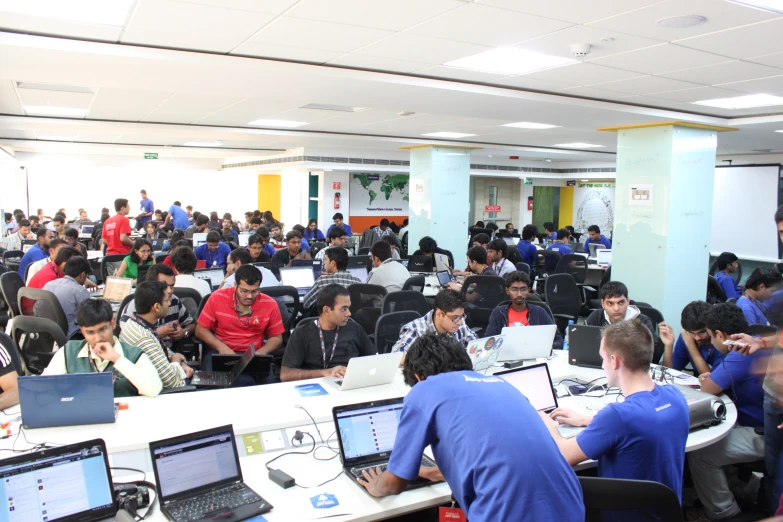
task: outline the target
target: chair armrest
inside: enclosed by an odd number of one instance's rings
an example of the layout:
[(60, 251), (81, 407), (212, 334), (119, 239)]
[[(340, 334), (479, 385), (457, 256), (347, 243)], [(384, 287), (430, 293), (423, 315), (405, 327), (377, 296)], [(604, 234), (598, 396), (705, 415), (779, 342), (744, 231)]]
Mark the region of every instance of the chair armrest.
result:
[(576, 321), (574, 316), (567, 314), (553, 314), (554, 318), (558, 318), (572, 320)]
[(160, 391), (159, 395), (167, 394), (180, 393), (196, 391), (197, 390), (196, 386), (192, 385), (188, 385), (184, 386), (175, 388), (163, 389)]
[(597, 291), (594, 287), (584, 284), (582, 284), (578, 285), (582, 287), (582, 289), (587, 290), (593, 292), (597, 292)]

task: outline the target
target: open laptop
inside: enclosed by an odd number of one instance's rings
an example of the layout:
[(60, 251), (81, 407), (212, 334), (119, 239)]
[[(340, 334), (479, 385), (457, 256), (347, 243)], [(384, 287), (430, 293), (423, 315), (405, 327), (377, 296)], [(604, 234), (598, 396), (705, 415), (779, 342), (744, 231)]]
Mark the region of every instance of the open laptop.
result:
[(162, 250), (164, 245), (169, 240), (167, 239), (156, 239), (151, 241), (153, 251), (158, 252)]
[(27, 253), (33, 246), (37, 244), (37, 240), (22, 240), (21, 245), (21, 249), (23, 253)]
[(350, 266), (347, 270), (350, 274), (359, 279), (362, 283), (366, 283), (368, 276), (368, 272), (367, 268), (363, 267), (357, 267), (351, 268)]
[(113, 304), (119, 305), (130, 293), (132, 288), (132, 280), (127, 278), (117, 277), (107, 277), (103, 289), (95, 291), (92, 295), (94, 297), (101, 297)]
[[(246, 375), (252, 375), (259, 384), (263, 382), (265, 378), (269, 376), (274, 357), (270, 355), (256, 354), (251, 360), (245, 368), (242, 373)], [(243, 356), (239, 354), (214, 354), (212, 358), (212, 365), (213, 371), (222, 372), (231, 372), (236, 365), (240, 363)]]
[(252, 234), (249, 232), (244, 232), (239, 234), (237, 238), (238, 240), (238, 245), (241, 247), (247, 247), (249, 242), (249, 239)]
[(612, 249), (603, 249), (597, 251), (597, 265), (604, 267), (609, 267), (612, 263)]
[[(511, 370), (495, 373), (494, 376), (502, 378), (520, 391), (537, 411), (549, 414), (557, 408), (558, 404), (547, 363), (539, 363)], [(561, 424), (558, 429), (563, 437), (570, 438), (581, 432), (584, 428)]]
[(201, 245), (202, 244), (206, 243), (207, 233), (194, 233), (192, 239), (193, 243), (193, 247), (194, 249)]
[(444, 270), (440, 270), (436, 273), (440, 286), (443, 288), (447, 288), (452, 281), (452, 275), (448, 271)]
[(511, 361), (526, 360), (550, 357), (553, 343), (556, 334), (557, 326), (553, 324), (547, 325), (512, 327), (504, 327), (501, 332), (506, 338), (503, 352), (500, 361)]
[(294, 267), (286, 268), (284, 267), (280, 269), (281, 284), (285, 286), (291, 286), (297, 289), (300, 296), (306, 295), (315, 282), (312, 268), (304, 267)]
[(193, 277), (207, 281), (213, 291), (219, 289), (225, 277), (225, 275), (222, 268), (206, 268), (193, 271)]
[(595, 368), (602, 368), (602, 359), (599, 353), (601, 340), (601, 328), (596, 326), (580, 325), (568, 325), (568, 332), (569, 344), (568, 355), (570, 364), (584, 367)]
[(373, 267), (372, 262), (372, 258), (367, 255), (358, 255), (354, 256), (349, 256), (347, 268), (357, 268), (361, 267), (365, 268), (369, 272)]
[(252, 344), (248, 350), (241, 355), (239, 362), (236, 363), (231, 370), (226, 372), (218, 371), (195, 371), (190, 384), (198, 388), (217, 389), (230, 387), (242, 373), (249, 364), (255, 355), (255, 350)]
[(474, 371), (484, 371), (496, 364), (500, 357), (501, 353), (501, 347), (505, 347), (504, 336), (499, 335), (485, 338), (477, 339), (468, 343), (467, 352), (473, 364)]
[(79, 235), (79, 239), (91, 239), (92, 235), (95, 225), (93, 224), (82, 224)]
[(8, 458), (0, 462), (0, 494), (4, 500), (0, 521), (69, 521), (90, 522), (104, 520), (115, 515), (117, 508), (106, 447), (102, 438), (46, 449)]
[(391, 383), (398, 371), (404, 352), (391, 353), (360, 357), (354, 357), (349, 360), (344, 377), (324, 377), (326, 382), (340, 390), (349, 390), (387, 384)]
[(419, 255), (411, 255), (408, 259), (408, 263), (407, 267), (410, 273), (432, 273), (433, 269), (433, 258), (429, 256)]
[[(355, 482), (362, 476), (362, 471), (371, 468), (379, 467), (383, 470), (387, 469), (392, 452), (403, 405), (403, 398), (390, 399), (350, 405), (338, 406), (332, 409), (340, 450), (340, 455), (345, 474)], [(432, 484), (433, 482), (420, 478), (408, 483), (407, 489), (412, 489)], [(436, 466), (435, 462), (425, 455), (422, 455), (422, 466), (429, 467)], [(364, 492), (366, 488), (359, 485)]]
[(441, 271), (445, 271), (452, 275), (452, 271), (451, 267), (449, 263), (449, 259), (447, 255), (443, 254), (434, 253), (432, 257), (434, 258), (436, 271), (440, 272)]
[(232, 425), (224, 426), (167, 439), (151, 442), (149, 446), (161, 510), (166, 517), (174, 522), (211, 521), (222, 521), (229, 522), (243, 520), (269, 512), (273, 507), (244, 483)]
[(114, 401), (113, 372), (95, 372), (45, 376), (18, 376), (18, 388), (21, 411), (22, 423), (25, 428), (40, 428), (108, 423), (115, 422), (117, 412)]
[(588, 245), (589, 253), (589, 257), (594, 258), (598, 257), (597, 256), (597, 251), (599, 250), (606, 249), (606, 248), (603, 244), (597, 243), (591, 243)]

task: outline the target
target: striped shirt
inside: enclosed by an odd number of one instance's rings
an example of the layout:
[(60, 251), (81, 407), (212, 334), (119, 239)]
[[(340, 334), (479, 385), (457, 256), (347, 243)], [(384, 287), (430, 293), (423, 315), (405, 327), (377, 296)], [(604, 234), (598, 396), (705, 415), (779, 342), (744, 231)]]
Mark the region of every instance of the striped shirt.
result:
[[(323, 260), (325, 256), (326, 252), (327, 249), (332, 247), (327, 246), (327, 247), (322, 249), (316, 254), (315, 259), (318, 259)], [(344, 247), (343, 248), (345, 249), (349, 256), (353, 255), (352, 251), (351, 250)]]
[(330, 284), (339, 284), (347, 288), (349, 286), (357, 283), (361, 284), (363, 282), (348, 272), (344, 271), (337, 271), (339, 272), (328, 274), (324, 274), (316, 280), (314, 285), (307, 294), (304, 299), (303, 305), (305, 310), (306, 310), (315, 305), (319, 292), (320, 294), (321, 289)]
[[(405, 352), (418, 337), (428, 334), (438, 334), (433, 321), (434, 310), (427, 313), (425, 316), (404, 325), (401, 330), (399, 339), (392, 349), (392, 352)], [(469, 342), (477, 338), (474, 332), (470, 330), (463, 319), (457, 331), (452, 334), (447, 334), (462, 345), (466, 347)]]
[[(177, 321), (180, 327), (184, 327), (192, 324), (194, 320), (185, 306), (181, 303), (177, 297), (172, 295), (169, 306), (169, 312), (166, 317), (158, 320), (156, 327), (167, 325)], [(120, 318), (120, 327), (123, 329), (131, 316), (135, 314), (135, 301), (131, 300), (127, 305)], [(168, 337), (162, 339), (166, 348), (170, 350), (174, 342)]]
[(174, 388), (184, 386), (185, 382), (181, 378), (178, 371), (170, 362), (164, 350), (158, 340), (155, 334), (150, 330), (155, 326), (148, 323), (150, 327), (145, 327), (133, 320), (128, 320), (123, 326), (120, 336), (120, 340), (125, 343), (139, 348), (146, 354), (156, 370), (161, 380), (164, 389)]
[(0, 345), (0, 377), (16, 371), (16, 369), (9, 353), (4, 346)]

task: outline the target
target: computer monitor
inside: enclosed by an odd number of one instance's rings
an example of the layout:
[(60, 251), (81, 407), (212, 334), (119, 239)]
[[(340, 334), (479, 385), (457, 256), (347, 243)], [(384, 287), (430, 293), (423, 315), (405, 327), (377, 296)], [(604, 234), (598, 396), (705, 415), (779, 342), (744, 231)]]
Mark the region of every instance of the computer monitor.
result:
[(282, 285), (287, 286), (291, 286), (298, 289), (310, 289), (314, 284), (314, 277), (312, 268), (306, 267), (293, 267), (289, 268), (281, 268), (280, 271)]
[(597, 265), (611, 265), (612, 261), (612, 250), (608, 249), (597, 250)]
[(192, 238), (193, 244), (193, 248), (196, 248), (202, 244), (206, 243), (207, 233), (194, 233)]
[(213, 290), (219, 288), (223, 281), (225, 277), (225, 275), (222, 268), (205, 268), (207, 269), (195, 270), (193, 273), (194, 277), (199, 279), (206, 280), (210, 285)]
[(368, 276), (368, 270), (364, 267), (358, 267), (354, 268), (348, 268), (348, 272), (355, 277), (359, 279), (362, 283), (366, 283)]
[(249, 238), (252, 234), (248, 232), (245, 233), (240, 233), (238, 236), (238, 245), (241, 247), (246, 247), (248, 246)]

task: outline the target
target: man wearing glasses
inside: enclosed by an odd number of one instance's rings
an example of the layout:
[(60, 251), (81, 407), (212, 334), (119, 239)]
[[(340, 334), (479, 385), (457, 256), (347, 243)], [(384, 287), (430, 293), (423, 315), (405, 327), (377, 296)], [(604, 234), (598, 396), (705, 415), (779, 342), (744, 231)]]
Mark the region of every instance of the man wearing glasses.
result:
[(212, 355), (216, 352), (220, 354), (245, 353), (251, 344), (261, 347), (255, 349), (258, 354), (270, 354), (282, 346), (282, 335), (285, 330), (277, 303), (270, 297), (259, 292), (262, 279), (261, 272), (251, 265), (242, 265), (235, 272), (235, 287), (218, 290), (212, 293), (197, 321), (196, 336), (212, 350), (203, 358), (202, 365), (203, 370), (211, 371)]
[(422, 317), (402, 326), (399, 339), (392, 349), (393, 352), (406, 351), (416, 339), (427, 334), (446, 334), (464, 347), (471, 341), (476, 339), (475, 333), (469, 329), (464, 320), (464, 310), (465, 304), (457, 291), (451, 290), (443, 290), (436, 295), (434, 302), (434, 309)]

